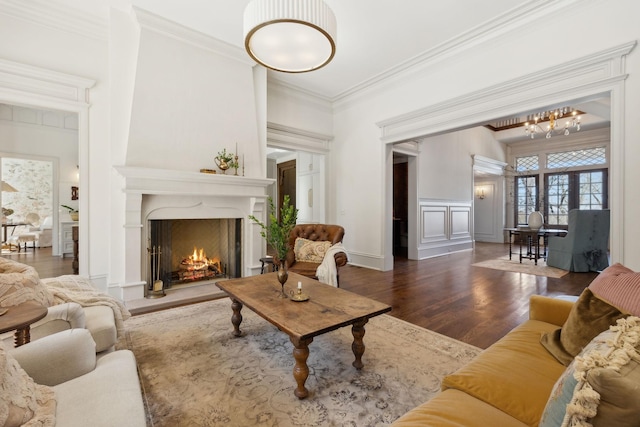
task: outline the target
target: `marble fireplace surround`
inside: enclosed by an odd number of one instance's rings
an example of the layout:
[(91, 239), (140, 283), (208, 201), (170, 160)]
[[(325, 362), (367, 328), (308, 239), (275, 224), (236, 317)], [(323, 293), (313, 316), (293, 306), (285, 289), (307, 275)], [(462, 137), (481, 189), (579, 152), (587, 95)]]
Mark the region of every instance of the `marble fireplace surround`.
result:
[(114, 168), (124, 179), (123, 190), (125, 194), (124, 281), (122, 285), (121, 296), (125, 301), (144, 298), (147, 285), (147, 251), (149, 231), (149, 220), (160, 219), (200, 219), (243, 218), (241, 234), (242, 245), (241, 268), (243, 277), (259, 273), (259, 260), (263, 253), (265, 243), (259, 232), (259, 227), (247, 219), (250, 214), (264, 219), (266, 211), (267, 187), (274, 183), (274, 179), (262, 179), (239, 176), (136, 167), (127, 167), (123, 166)]

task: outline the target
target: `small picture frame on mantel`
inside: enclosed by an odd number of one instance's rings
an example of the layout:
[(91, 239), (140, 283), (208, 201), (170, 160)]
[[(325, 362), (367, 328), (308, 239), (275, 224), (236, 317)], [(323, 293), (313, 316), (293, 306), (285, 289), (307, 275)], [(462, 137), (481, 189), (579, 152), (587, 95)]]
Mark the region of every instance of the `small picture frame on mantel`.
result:
[(71, 189), (71, 200), (78, 200), (78, 187), (76, 186), (72, 186)]

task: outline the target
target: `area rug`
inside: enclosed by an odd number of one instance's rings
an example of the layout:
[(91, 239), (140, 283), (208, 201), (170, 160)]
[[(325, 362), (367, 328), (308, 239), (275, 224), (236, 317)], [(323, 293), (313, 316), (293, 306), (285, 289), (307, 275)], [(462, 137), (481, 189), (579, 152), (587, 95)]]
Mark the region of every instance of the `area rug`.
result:
[(508, 255), (503, 257), (495, 259), (479, 262), (471, 265), (475, 266), (499, 270), (530, 274), (539, 276), (543, 276), (555, 278), (561, 278), (569, 272), (567, 271), (553, 267), (547, 266), (545, 261), (542, 259), (538, 260), (538, 264), (536, 266), (533, 260), (524, 260), (520, 263), (518, 255), (513, 255), (512, 260), (508, 260)]
[(242, 310), (243, 320), (241, 326), (244, 336), (236, 339), (232, 334), (230, 299), (226, 298), (131, 317), (126, 322), (126, 334), (117, 347), (131, 349), (136, 356), (147, 408), (149, 426), (210, 426), (243, 427), (256, 425), (273, 427), (300, 426), (387, 426), (403, 414), (434, 396), (439, 391), (442, 378), (472, 360), (481, 350), (472, 346), (386, 315), (372, 318), (366, 326), (364, 368), (359, 371), (352, 367), (353, 360), (351, 327), (347, 327), (313, 338), (307, 362), (310, 372), (305, 385), (311, 394), (302, 401), (294, 396), (295, 382), (293, 375), (293, 347), (287, 335), (246, 308)]

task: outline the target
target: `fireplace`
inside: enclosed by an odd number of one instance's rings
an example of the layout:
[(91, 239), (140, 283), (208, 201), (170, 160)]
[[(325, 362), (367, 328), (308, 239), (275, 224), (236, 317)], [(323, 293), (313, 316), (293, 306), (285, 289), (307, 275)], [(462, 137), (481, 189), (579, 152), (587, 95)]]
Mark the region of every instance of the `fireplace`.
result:
[(167, 289), (180, 285), (216, 281), (220, 279), (237, 277), (241, 277), (242, 243), (241, 238), (242, 220), (238, 218), (211, 218), (207, 219), (172, 219), (150, 220), (148, 227), (150, 234), (147, 251), (149, 255), (147, 283), (149, 292)]
[[(267, 187), (274, 183), (274, 179), (268, 179), (150, 168), (117, 166), (116, 170), (123, 179), (123, 190), (126, 194), (122, 240), (125, 250), (121, 255), (124, 268), (120, 273), (123, 277), (119, 297), (126, 301), (144, 298), (147, 294), (148, 285), (154, 281), (150, 268), (149, 253), (152, 222), (159, 220), (229, 219), (233, 222), (225, 227), (235, 229), (234, 245), (227, 247), (226, 252), (236, 253), (227, 260), (221, 260), (230, 275), (237, 277), (251, 276), (260, 273), (260, 259), (265, 253), (265, 242), (260, 233), (260, 227), (247, 219), (250, 214), (266, 221)], [(216, 255), (207, 251), (208, 257)], [(169, 262), (161, 260), (160, 266)], [(189, 250), (193, 253), (193, 242)]]

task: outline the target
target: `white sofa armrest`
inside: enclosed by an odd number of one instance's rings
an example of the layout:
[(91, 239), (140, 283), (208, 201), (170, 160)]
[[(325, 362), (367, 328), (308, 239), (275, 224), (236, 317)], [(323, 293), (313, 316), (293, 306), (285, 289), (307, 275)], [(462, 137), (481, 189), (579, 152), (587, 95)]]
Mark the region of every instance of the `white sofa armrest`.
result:
[(53, 386), (85, 374), (95, 369), (96, 365), (96, 345), (87, 329), (71, 329), (50, 335), (16, 348), (10, 350), (10, 352), (24, 370), (39, 384)]
[(36, 340), (44, 337), (64, 330), (78, 328), (82, 329), (86, 328), (86, 317), (84, 309), (77, 303), (70, 302), (48, 307), (47, 315), (42, 319), (36, 322), (31, 325), (31, 340)]

